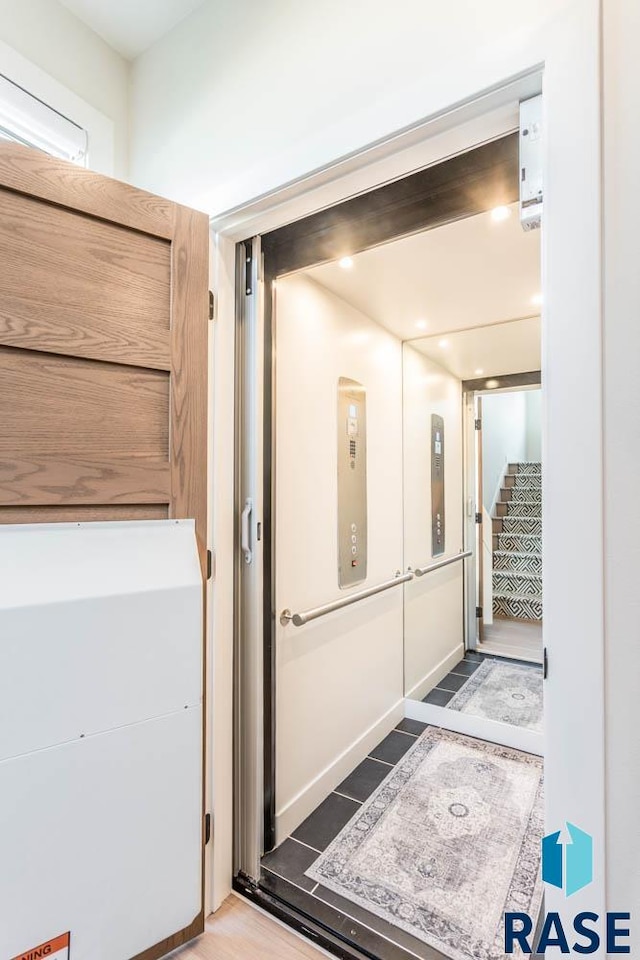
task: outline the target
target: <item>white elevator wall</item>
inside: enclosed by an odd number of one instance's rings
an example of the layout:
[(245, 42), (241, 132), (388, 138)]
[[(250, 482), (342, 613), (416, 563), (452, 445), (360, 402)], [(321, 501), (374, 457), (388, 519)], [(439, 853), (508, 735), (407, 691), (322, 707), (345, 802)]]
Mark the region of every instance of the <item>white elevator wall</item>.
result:
[[(458, 379), (410, 345), (404, 344), (404, 515), (405, 565), (415, 568), (432, 563), (431, 518), (431, 413), (444, 418), (445, 496), (445, 558), (458, 553), (463, 544), (463, 456), (461, 383)], [(463, 563), (459, 562), (405, 584), (405, 693), (408, 698), (421, 699), (444, 676), (463, 655), (464, 630), (463, 601)]]
[[(390, 578), (402, 567), (402, 378), (400, 341), (364, 315), (307, 278), (300, 275), (278, 280), (276, 298), (276, 610), (303, 611), (346, 595), (338, 586), (337, 551), (337, 387), (341, 375), (358, 381), (366, 387), (367, 416), (368, 565), (366, 581), (350, 590), (354, 592)], [(401, 586), (300, 627), (277, 625), (277, 740), (276, 833), (280, 843), (402, 717), (403, 677), (402, 590)]]

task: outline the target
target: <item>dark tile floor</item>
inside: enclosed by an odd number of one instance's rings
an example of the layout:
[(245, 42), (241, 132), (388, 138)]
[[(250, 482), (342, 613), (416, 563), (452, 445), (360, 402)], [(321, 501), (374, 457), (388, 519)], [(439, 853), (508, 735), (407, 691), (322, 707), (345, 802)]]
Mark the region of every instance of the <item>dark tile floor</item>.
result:
[[(414, 743), (427, 725), (417, 720), (403, 719), (278, 848), (263, 857), (260, 884), (262, 888), (295, 909), (342, 935), (365, 952), (382, 960), (446, 960), (443, 954), (402, 930), (308, 878), (304, 873), (342, 829), (364, 801), (370, 796)], [(442, 681), (424, 698), (425, 702), (445, 706), (484, 659), (500, 660), (505, 659), (467, 651), (464, 657)]]
[(275, 850), (262, 858), (261, 887), (293, 907), (342, 934), (366, 952), (385, 960), (443, 960), (443, 955), (426, 944), (361, 907), (325, 888), (306, 877), (305, 872), (317, 857), (330, 843), (362, 804), (374, 791), (414, 743), (427, 725), (418, 721), (405, 719), (398, 724), (287, 839)]
[(516, 661), (512, 659), (478, 653), (474, 651), (467, 651), (463, 659), (423, 698), (423, 702), (442, 707), (446, 707), (454, 695), (472, 675), (484, 660), (499, 661), (509, 663), (517, 662), (521, 666), (530, 667), (535, 670), (540, 670), (539, 665), (525, 661)]

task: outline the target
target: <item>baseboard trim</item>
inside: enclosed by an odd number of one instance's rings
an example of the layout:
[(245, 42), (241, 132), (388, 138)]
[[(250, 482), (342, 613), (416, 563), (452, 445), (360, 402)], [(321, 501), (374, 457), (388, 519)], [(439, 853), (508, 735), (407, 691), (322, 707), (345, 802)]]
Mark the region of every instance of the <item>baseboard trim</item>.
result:
[(353, 742), (330, 764), (281, 809), (276, 812), (276, 846), (294, 831), (300, 824), (367, 755), (371, 749), (405, 717), (404, 698), (401, 698), (358, 738)]
[(464, 656), (464, 645), (461, 640), (452, 651), (448, 654), (406, 693), (405, 698), (415, 700), (422, 700), (452, 669)]

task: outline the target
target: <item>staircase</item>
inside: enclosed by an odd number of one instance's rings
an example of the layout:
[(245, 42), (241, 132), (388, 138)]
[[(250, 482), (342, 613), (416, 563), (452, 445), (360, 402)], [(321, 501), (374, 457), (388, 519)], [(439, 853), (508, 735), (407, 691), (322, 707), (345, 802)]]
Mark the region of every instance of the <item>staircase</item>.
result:
[(493, 614), (495, 618), (506, 618), (524, 621), (542, 621), (542, 517), (541, 462), (521, 462), (508, 465), (493, 521), (493, 570), (492, 577), (493, 599)]

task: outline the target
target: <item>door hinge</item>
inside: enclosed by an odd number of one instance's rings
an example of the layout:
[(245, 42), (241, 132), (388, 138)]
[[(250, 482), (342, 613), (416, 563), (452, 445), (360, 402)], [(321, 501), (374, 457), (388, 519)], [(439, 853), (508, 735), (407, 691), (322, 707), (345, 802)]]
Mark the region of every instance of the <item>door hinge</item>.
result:
[(547, 649), (548, 648), (544, 647), (543, 652), (543, 679), (547, 679), (548, 675), (548, 660)]
[(209, 311), (208, 315), (210, 320), (215, 320), (215, 298), (213, 292), (209, 289)]
[(214, 563), (212, 551), (209, 548), (207, 551), (207, 580), (212, 579), (214, 571)]
[(476, 418), (474, 422), (474, 426), (476, 431), (477, 431), (481, 430), (482, 424), (482, 422), (480, 418)]
[(476, 512), (475, 515), (475, 520), (476, 524), (481, 524), (483, 519), (482, 514), (481, 512)]
[(252, 240), (245, 242), (245, 293), (247, 296), (252, 295)]
[(482, 607), (478, 606), (476, 608), (476, 618), (478, 619), (482, 619), (483, 615), (483, 611)]
[(211, 814), (206, 812), (204, 823), (204, 843), (205, 847), (210, 841), (211, 837)]

